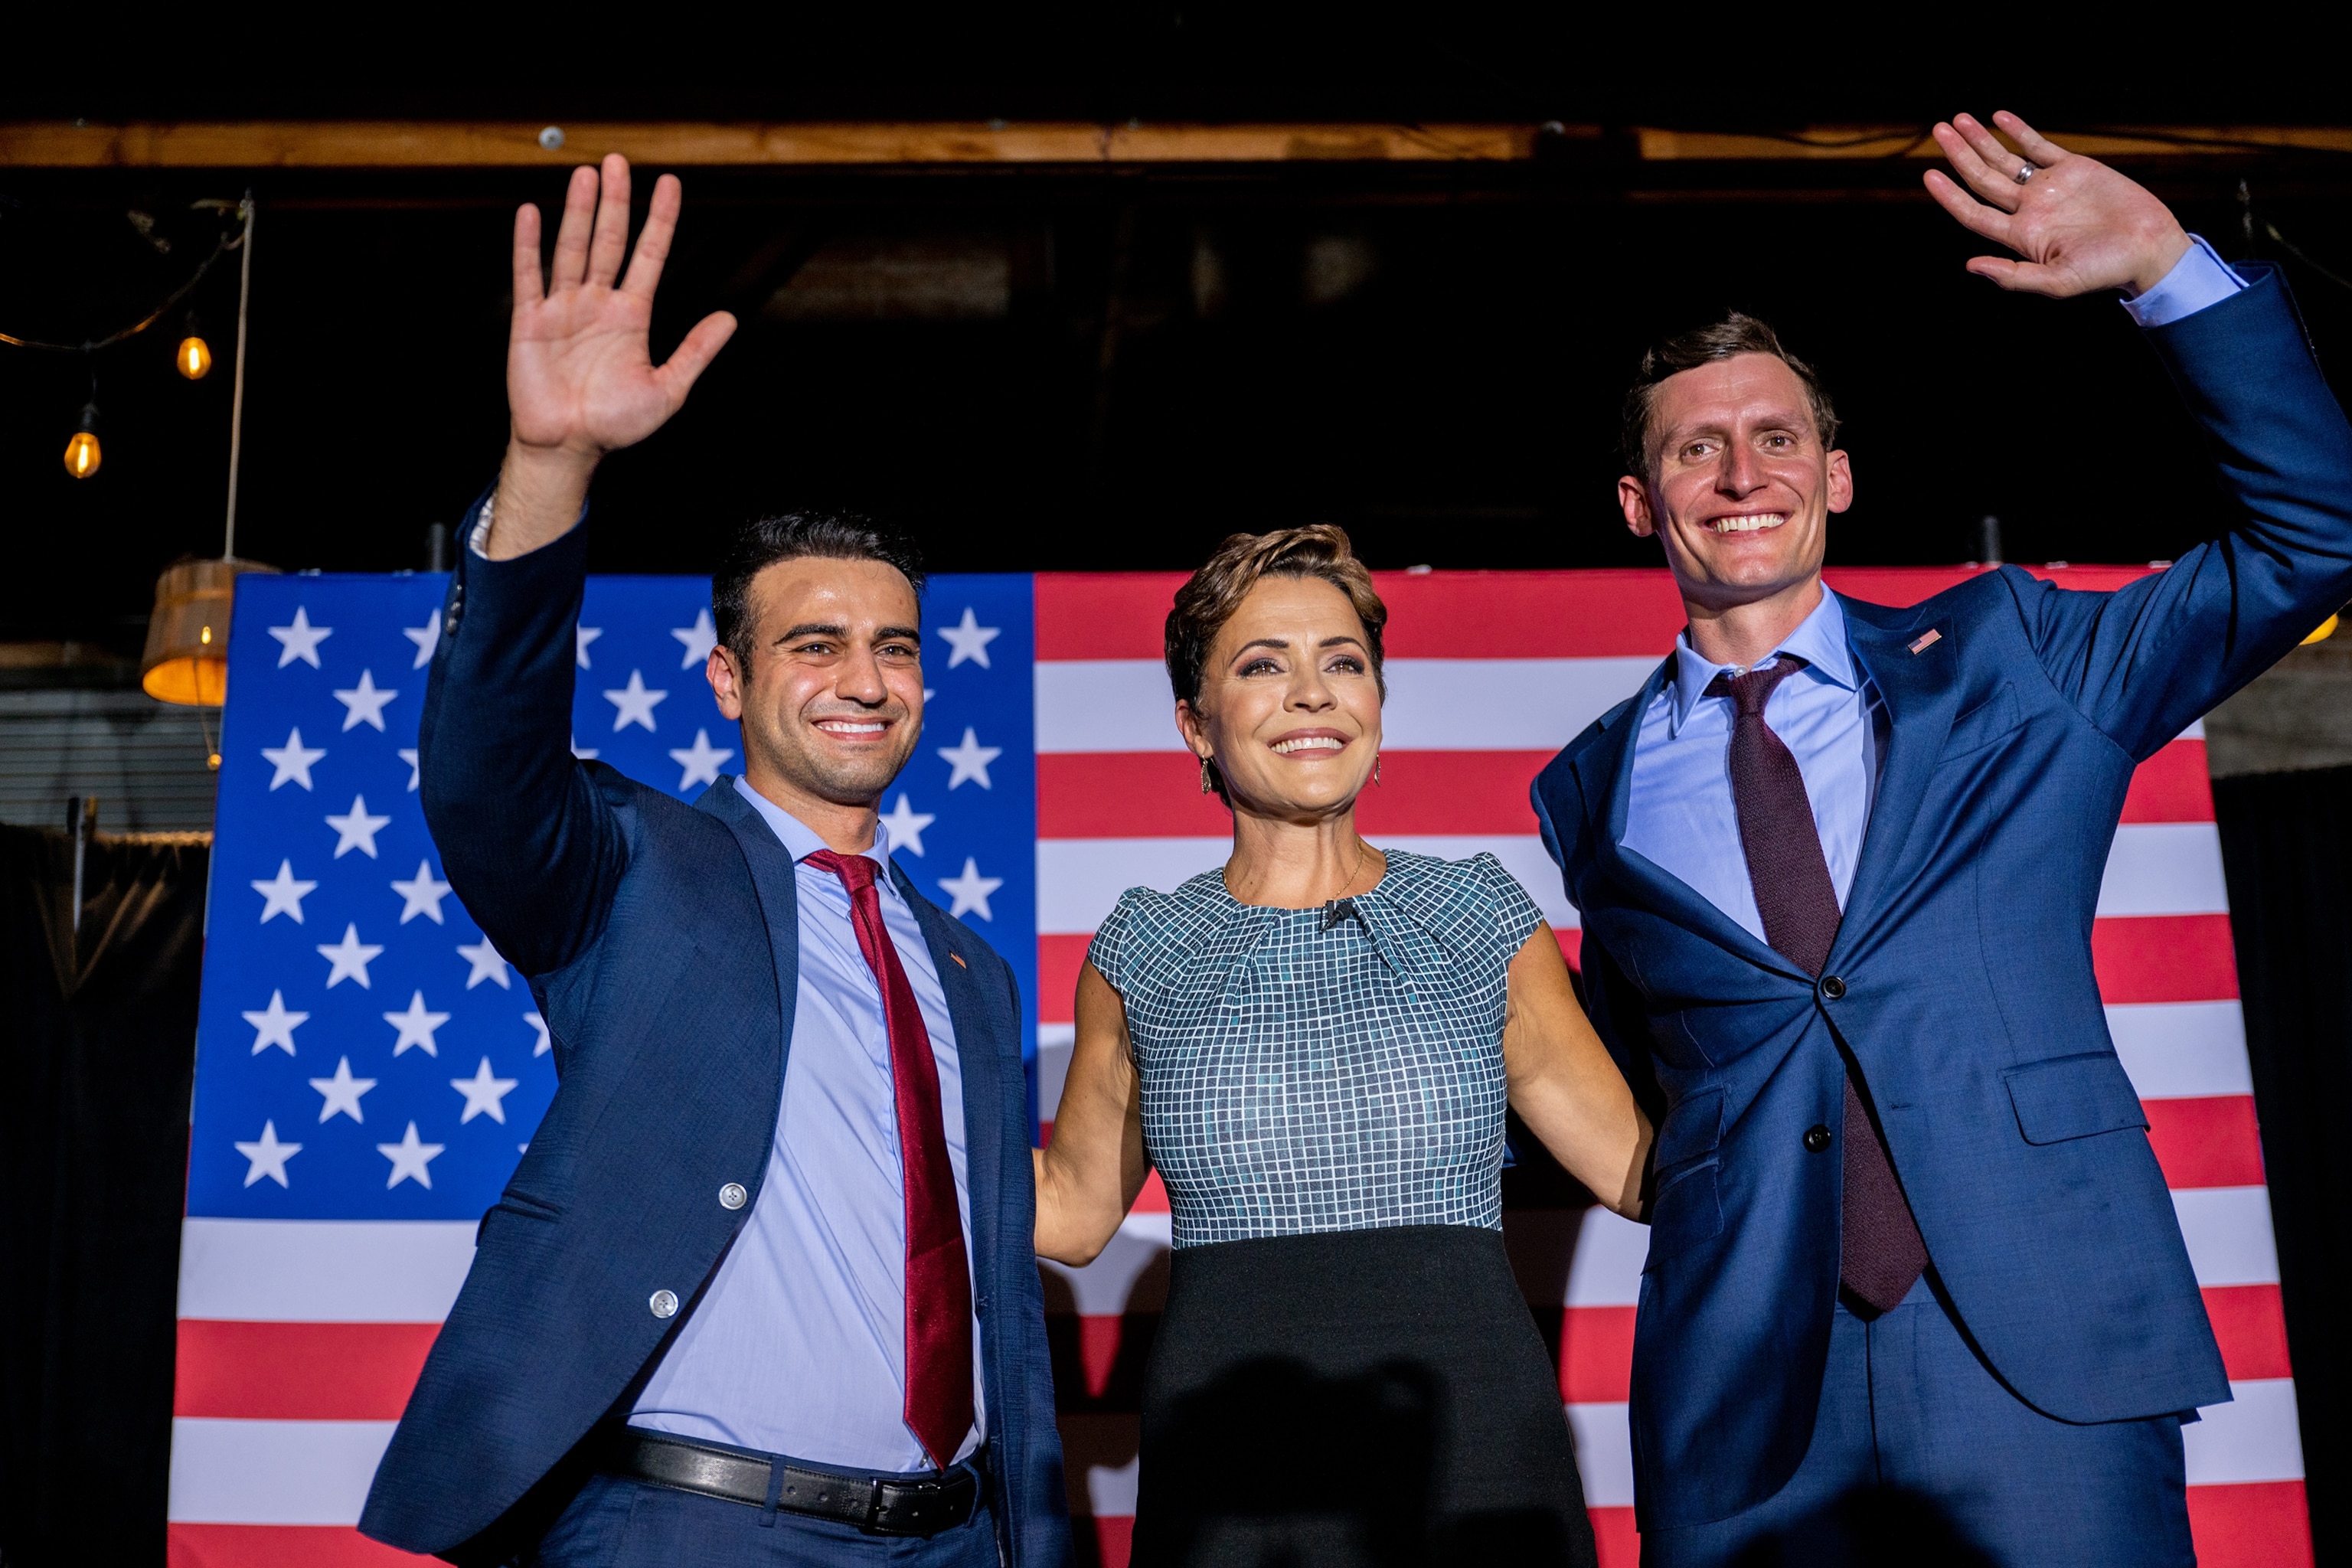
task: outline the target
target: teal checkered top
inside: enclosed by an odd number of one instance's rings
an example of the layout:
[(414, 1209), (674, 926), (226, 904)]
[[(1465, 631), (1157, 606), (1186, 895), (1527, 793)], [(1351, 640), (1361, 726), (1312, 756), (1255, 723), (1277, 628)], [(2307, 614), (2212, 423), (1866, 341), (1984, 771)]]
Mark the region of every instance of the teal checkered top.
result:
[(1387, 874), (1369, 894), (1301, 911), (1245, 905), (1231, 897), (1218, 870), (1191, 879), (1171, 893), (1131, 888), (1094, 936), (1088, 958), (1123, 999), (1141, 1079), (1146, 1150), (1169, 1189), (1177, 1247), (1245, 1238), (1424, 1225), (1499, 1227), (1507, 1090), (1502, 1044), (1507, 965), (1542, 920), (1532, 900), (1490, 853), (1457, 862), (1390, 849)]

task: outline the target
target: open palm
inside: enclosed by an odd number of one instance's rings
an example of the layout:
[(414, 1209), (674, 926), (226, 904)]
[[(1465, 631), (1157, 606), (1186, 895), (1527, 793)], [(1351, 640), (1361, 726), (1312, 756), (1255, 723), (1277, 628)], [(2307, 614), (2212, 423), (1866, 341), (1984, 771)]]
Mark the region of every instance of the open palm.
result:
[(682, 198), (677, 178), (664, 174), (656, 183), (646, 220), (623, 278), (631, 182), (626, 161), (616, 153), (604, 158), (601, 172), (584, 167), (573, 172), (546, 283), (540, 278), (540, 212), (528, 205), (516, 215), (513, 247), (514, 304), (508, 363), (508, 395), (515, 441), (526, 447), (592, 459), (647, 437), (678, 410), (693, 384), (734, 331), (735, 318), (721, 311), (698, 322), (666, 363), (656, 366), (650, 360), (649, 333), (653, 298), (674, 235)]
[[(1934, 198), (1964, 226), (2016, 252), (2021, 258), (1977, 257), (1968, 269), (2009, 289), (2064, 298), (2112, 287), (2144, 291), (2157, 284), (2189, 248), (2189, 237), (2168, 207), (2153, 194), (2110, 166), (2053, 143), (2015, 115), (2002, 111), (1993, 121), (2023, 153), (2012, 153), (1984, 125), (1965, 114), (1933, 128), (1936, 141), (1968, 189), (1939, 171), (1928, 171), (1924, 181)], [(2015, 177), (2026, 166), (2032, 171), (2023, 184)]]

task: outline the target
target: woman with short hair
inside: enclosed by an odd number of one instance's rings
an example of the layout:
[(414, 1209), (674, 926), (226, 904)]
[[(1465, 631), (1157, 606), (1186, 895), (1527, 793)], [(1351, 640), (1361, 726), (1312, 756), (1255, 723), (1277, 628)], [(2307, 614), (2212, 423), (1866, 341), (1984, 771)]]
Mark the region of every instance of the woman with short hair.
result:
[(1037, 1252), (1081, 1266), (1107, 1245), (1155, 1164), (1169, 1189), (1175, 1242), (1166, 1306), (1146, 1377), (1134, 1562), (1139, 1564), (1591, 1563), (1594, 1551), (1557, 1380), (1504, 1251), (1499, 1219), (1507, 1103), (1565, 1166), (1614, 1210), (1635, 1215), (1651, 1130), (1578, 1005), (1558, 942), (1526, 893), (1490, 854), (1455, 862), (1370, 846), (1356, 830), (1355, 799), (1380, 774), (1384, 606), (1340, 529), (1320, 525), (1232, 539), (1178, 593), (1165, 632), (1177, 726), (1234, 818), (1232, 858), (1168, 894), (1131, 888), (1096, 933), (1077, 986), (1076, 1046), (1050, 1147), (1038, 1154)]

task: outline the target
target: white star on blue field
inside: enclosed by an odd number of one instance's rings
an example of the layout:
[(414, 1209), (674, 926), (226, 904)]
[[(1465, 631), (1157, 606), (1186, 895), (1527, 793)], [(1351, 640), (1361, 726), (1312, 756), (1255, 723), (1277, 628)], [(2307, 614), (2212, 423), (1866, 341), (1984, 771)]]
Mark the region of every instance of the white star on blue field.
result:
[[(216, 1217), (472, 1220), (494, 1201), (548, 1105), (565, 1043), (551, 1034), (528, 981), (471, 921), (423, 822), (417, 728), (436, 657), (444, 647), (444, 575), (254, 575), (241, 580), (230, 647), (232, 701), (225, 716), (190, 1170), (189, 1214)], [(1033, 587), (1026, 574), (935, 578), (924, 603), (925, 731), (906, 770), (880, 803), (895, 858), (919, 891), (971, 925), (1013, 964), (1034, 1025), (1036, 962)], [(740, 729), (719, 714), (703, 670), (717, 638), (706, 579), (592, 578), (573, 644), (572, 752), (689, 801), (744, 765)]]

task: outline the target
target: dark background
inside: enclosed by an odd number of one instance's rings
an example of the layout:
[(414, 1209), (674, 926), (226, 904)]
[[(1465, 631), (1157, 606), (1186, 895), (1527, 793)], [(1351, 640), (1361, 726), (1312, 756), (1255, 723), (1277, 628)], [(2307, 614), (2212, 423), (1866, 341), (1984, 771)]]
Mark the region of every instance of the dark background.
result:
[[(0, 120), (190, 120), (1496, 121), (1600, 126), (1518, 165), (688, 172), (687, 217), (659, 312), (657, 353), (710, 308), (748, 319), (675, 425), (606, 468), (593, 552), (597, 571), (702, 572), (743, 516), (806, 503), (858, 506), (917, 531), (938, 570), (1186, 568), (1230, 530), (1337, 520), (1378, 566), (1555, 567), (1651, 563), (1613, 510), (1617, 399), (1643, 342), (1735, 305), (1765, 316), (1825, 373), (1845, 418), (1860, 498), (1832, 534), (1839, 563), (1948, 563), (1977, 552), (1976, 520), (1995, 512), (2016, 561), (2168, 559), (2221, 524), (2196, 436), (2116, 304), (2008, 297), (1960, 270), (1979, 247), (1924, 198), (1918, 159), (1643, 163), (1632, 126), (1780, 132), (2014, 108), (2049, 131), (2347, 122), (2342, 41), (2312, 22), (2214, 14), (2171, 25), (2167, 49), (2130, 47), (2151, 18), (2108, 12), (2077, 28), (2044, 15), (1789, 14), (1523, 16), (1450, 7), (1444, 21), (1162, 6), (945, 22), (910, 13), (863, 33), (681, 13), (600, 36), (578, 15), (505, 36), (475, 16), (342, 15), (332, 47), (227, 22), (78, 21), (23, 51)], [(427, 523), (453, 522), (493, 474), (502, 442), (507, 229), (516, 203), (560, 201), (560, 172), (0, 171), (0, 332), (77, 342), (132, 321), (187, 278), (221, 230), (197, 198), (259, 198), (239, 552), (292, 569), (420, 567)], [(10, 943), (19, 1008), (5, 1068), (11, 1347), (45, 1346), (37, 1377), (9, 1379), (8, 1550), (32, 1562), (156, 1560), (194, 960), (122, 949), (163, 989), (81, 988), (47, 939)], [(196, 384), (172, 372), (182, 316), (96, 358), (105, 467), (77, 483), (58, 459), (89, 388), (90, 363), (0, 347), (0, 640), (74, 638), (137, 652), (159, 568), (220, 549), (236, 294), (232, 256), (191, 297), (218, 363)], [(2319, 1562), (2345, 1561), (2340, 1160), (2332, 1157), (2346, 1057), (2345, 775), (2277, 774), (2217, 787), (2298, 1379)], [(2352, 155), (2187, 152), (2128, 163), (2228, 256), (2283, 257), (2326, 369), (2352, 363), (2351, 250)], [(750, 315), (827, 243), (978, 235), (1012, 258), (1008, 309), (990, 321), (777, 321)], [(58, 841), (6, 842), (0, 912), (22, 938), (55, 915)], [(162, 898), (138, 937), (188, 948), (195, 903)], [(202, 883), (195, 860), (178, 879), (108, 872), (100, 893)], [(1336, 292), (1311, 257), (1352, 258)], [(100, 1089), (141, 1085), (135, 1115)]]
[[(2032, 47), (1979, 61), (1939, 46), (1831, 56), (1817, 39), (1722, 32), (1696, 18), (1603, 37), (1580, 24), (1265, 21), (1166, 7), (1008, 29), (908, 22), (890, 33), (714, 37), (690, 67), (650, 48), (599, 57), (593, 41), (378, 37), (338, 58), (236, 71), (174, 58), (16, 84), (10, 118), (923, 119), (1563, 121), (1603, 134), (1552, 138), (1528, 164), (688, 172), (688, 211), (659, 311), (657, 353), (707, 309), (735, 308), (747, 322), (669, 429), (609, 464), (598, 489), (597, 571), (700, 572), (745, 515), (807, 504), (856, 507), (914, 530), (937, 570), (1186, 567), (1231, 530), (1335, 520), (1378, 566), (1556, 567), (1649, 563), (1612, 505), (1617, 399), (1643, 343), (1733, 305), (1765, 316), (1825, 373), (1846, 420), (1860, 499), (1832, 533), (1832, 561), (1882, 565), (1972, 558), (1978, 517), (1999, 514), (2011, 560), (2167, 559), (2219, 526), (2200, 452), (2154, 360), (2113, 300), (2011, 298), (1960, 269), (1981, 248), (1924, 198), (1920, 160), (1642, 163), (1630, 125), (1766, 131), (2018, 108), (2051, 129), (2341, 120), (2340, 92), (2305, 56), (2242, 70), (2193, 49), (2134, 59), (2035, 22)], [(493, 474), (501, 445), (506, 234), (516, 202), (560, 203), (558, 172), (0, 171), (0, 331), (76, 342), (135, 319), (190, 273), (221, 226), (189, 202), (253, 190), (259, 201), (238, 553), (289, 568), (380, 570), (423, 565), (426, 524), (453, 521)], [(0, 597), (0, 639), (79, 637), (136, 650), (156, 571), (177, 555), (220, 551), (236, 281), (232, 256), (191, 297), (219, 363), (196, 384), (171, 369), (180, 317), (96, 358), (105, 468), (75, 482), (58, 459), (90, 384), (86, 356), (0, 350), (0, 518), (21, 592)], [(990, 321), (761, 321), (756, 309), (803, 258), (844, 237), (976, 235), (1013, 256), (1010, 309)], [(2352, 156), (2197, 153), (2131, 165), (2228, 256), (2279, 254), (2269, 223), (2317, 261), (2352, 275)], [(2344, 360), (2352, 293), (2286, 261), (2326, 364)], [(1318, 245), (1352, 258), (1352, 286), (1318, 303), (1309, 276)], [(164, 255), (125, 216), (152, 214)], [(1201, 287), (1204, 251), (1224, 284)]]

